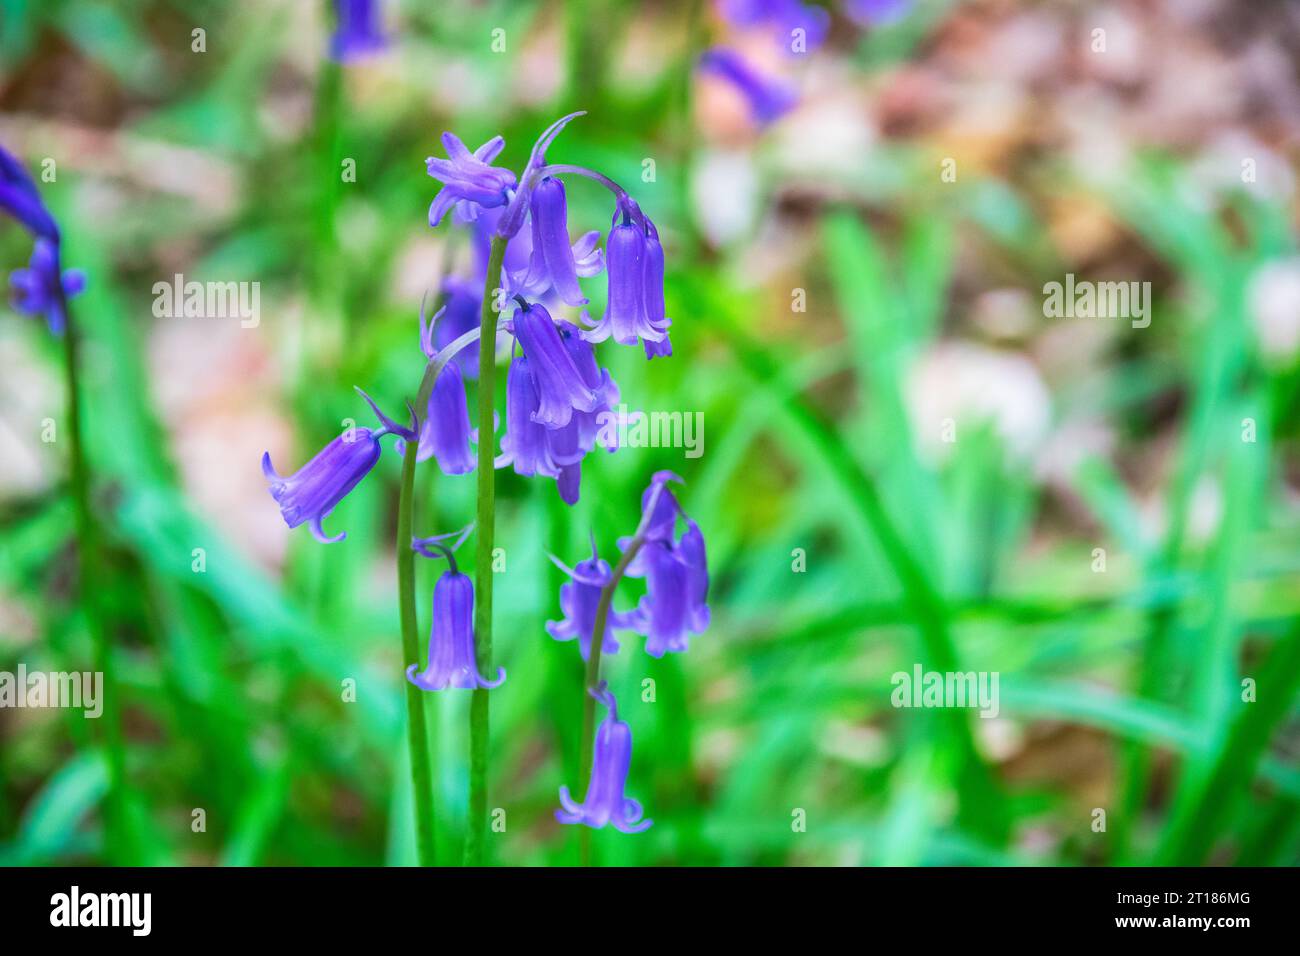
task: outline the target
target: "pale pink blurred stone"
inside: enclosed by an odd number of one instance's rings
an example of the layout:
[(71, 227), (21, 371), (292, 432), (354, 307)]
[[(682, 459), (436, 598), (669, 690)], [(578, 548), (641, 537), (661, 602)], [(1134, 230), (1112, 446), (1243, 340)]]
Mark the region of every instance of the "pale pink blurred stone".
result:
[(1269, 262), (1259, 268), (1250, 279), (1247, 294), (1250, 315), (1261, 352), (1270, 363), (1286, 364), (1295, 358), (1300, 349), (1300, 256)]
[(759, 213), (759, 181), (752, 154), (746, 150), (705, 149), (698, 154), (691, 174), (690, 191), (694, 216), (701, 230), (714, 246), (725, 245), (741, 238), (751, 231)]
[(511, 92), (515, 102), (535, 108), (547, 106), (560, 94), (564, 81), (564, 51), (559, 33), (554, 24), (543, 29), (529, 31), (522, 43), (516, 66), (510, 71)]
[[(59, 479), (67, 446), (59, 429), (66, 423), (63, 414), (64, 401), (61, 381), (33, 349), (33, 337), (48, 335), (43, 319), (24, 316), (17, 320), (6, 316), (0, 323), (0, 501), (35, 495), (49, 488)], [(42, 442), (43, 421), (46, 417), (55, 420), (55, 443)]]
[[(1035, 366), (1021, 354), (998, 351), (970, 343), (951, 342), (938, 344), (920, 355), (911, 365), (904, 389), (919, 451), (932, 461), (944, 461), (961, 441), (964, 432), (983, 423), (991, 424), (1013, 459), (1025, 460), (1045, 437), (1050, 419), (1050, 396)], [(945, 421), (951, 419), (956, 426), (956, 443), (944, 442)]]
[(975, 299), (971, 307), (970, 318), (975, 327), (986, 335), (998, 339), (1014, 340), (1022, 338), (1032, 331), (1041, 315), (1041, 301), (1031, 297), (1027, 291), (1021, 288), (1000, 288), (983, 291)]
[(149, 361), (157, 408), (168, 431), (184, 489), (202, 516), (234, 547), (267, 566), (278, 566), (283, 560), (289, 533), (268, 490), (259, 466), (262, 453), (269, 450), (282, 473), (289, 474), (302, 459), (303, 451), (291, 447), (293, 430), (273, 403), (280, 391), (274, 366), (266, 350), (266, 340), (257, 329), (243, 329), (237, 319), (161, 319), (156, 322), (149, 344)]
[(417, 232), (412, 232), (395, 257), (394, 275), (390, 285), (395, 291), (395, 297), (400, 301), (418, 302), (428, 293), (430, 303), (437, 293), (440, 280), (453, 273), (456, 264), (448, 261), (449, 246), (441, 234), (424, 229)]

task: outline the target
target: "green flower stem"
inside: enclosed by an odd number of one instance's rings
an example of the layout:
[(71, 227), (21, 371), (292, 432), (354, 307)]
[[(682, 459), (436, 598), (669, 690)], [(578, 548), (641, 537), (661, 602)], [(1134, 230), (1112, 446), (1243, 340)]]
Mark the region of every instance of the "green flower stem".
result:
[[(432, 758), (423, 692), (406, 680), (406, 697), (408, 721), (408, 740), (417, 834), (417, 858), (421, 866), (433, 866), (435, 859), (435, 826), (432, 779)], [(418, 442), (409, 444), (403, 460), (399, 497), (396, 551), (404, 663), (419, 662), (418, 626), (415, 599), (414, 552), (412, 548), (414, 517), (414, 482)], [(412, 411), (412, 420), (418, 436), (421, 422), (414, 409), (426, 409), (435, 383), (442, 370), (460, 350), (479, 338), (481, 330), (474, 330), (461, 336), (431, 358), (426, 366)]]
[[(423, 692), (408, 680), (404, 680), (408, 723), (408, 740), (417, 840), (417, 858), (420, 866), (433, 866), (435, 861), (434, 812), (431, 759)], [(396, 540), (396, 550), (402, 636), (403, 663), (419, 661), (418, 630), (415, 599), (414, 552), (411, 546), (415, 467), (417, 454), (415, 443), (408, 443), (402, 467)]]
[(70, 480), (78, 542), (78, 595), (87, 618), (92, 638), (94, 670), (103, 675), (103, 712), (98, 722), (102, 731), (108, 772), (105, 822), (107, 853), (110, 862), (134, 863), (134, 847), (129, 835), (125, 792), (126, 760), (112, 650), (98, 579), (102, 558), (98, 526), (91, 508), (89, 471), (86, 464), (80, 408), (80, 340), (78, 327), (64, 298), (65, 329), (63, 334), (66, 396), (70, 450)]
[[(491, 245), (480, 317), (478, 411), (476, 551), (475, 568), (475, 637), (476, 659), (479, 673), (489, 673), (492, 660), (493, 569), (492, 564), (495, 524), (495, 479), (493, 427), (495, 403), (496, 293), (504, 258), (507, 239), (494, 235)], [(484, 861), (487, 809), (487, 767), (489, 732), (489, 698), (487, 689), (477, 687), (472, 693), (470, 708), (470, 751), (468, 819), (464, 859), (467, 866), (481, 866)]]

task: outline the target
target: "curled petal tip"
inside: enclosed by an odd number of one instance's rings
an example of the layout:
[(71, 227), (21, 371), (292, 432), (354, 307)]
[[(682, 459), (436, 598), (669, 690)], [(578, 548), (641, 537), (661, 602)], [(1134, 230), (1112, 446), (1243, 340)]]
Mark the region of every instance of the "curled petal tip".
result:
[(336, 543), (345, 540), (347, 536), (346, 532), (341, 532), (337, 535), (332, 537), (326, 534), (322, 525), (323, 518), (317, 518), (309, 523), (309, 529), (312, 535), (320, 542), (324, 544)]

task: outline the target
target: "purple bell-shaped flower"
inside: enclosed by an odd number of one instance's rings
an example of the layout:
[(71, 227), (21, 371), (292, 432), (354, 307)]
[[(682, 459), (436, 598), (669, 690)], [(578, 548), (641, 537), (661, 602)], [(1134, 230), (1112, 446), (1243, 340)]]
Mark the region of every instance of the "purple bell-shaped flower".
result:
[(590, 780), (583, 803), (574, 802), (566, 785), (560, 787), (559, 795), (562, 808), (556, 811), (557, 821), (566, 824), (580, 823), (598, 830), (610, 822), (623, 833), (643, 832), (653, 824), (650, 819), (642, 819), (643, 809), (639, 801), (625, 796), (625, 787), (630, 766), (632, 739), (629, 725), (618, 720), (616, 700), (603, 681), (591, 694), (607, 708), (607, 715), (597, 728)]

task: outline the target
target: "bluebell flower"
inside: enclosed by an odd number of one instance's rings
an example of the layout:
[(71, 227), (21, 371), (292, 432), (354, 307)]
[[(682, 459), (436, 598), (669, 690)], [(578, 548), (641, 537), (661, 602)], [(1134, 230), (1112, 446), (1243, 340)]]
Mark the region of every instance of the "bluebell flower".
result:
[[(453, 276), (442, 281), (443, 306), (433, 322), (426, 326), (421, 315), (421, 339), (424, 352), (429, 358), (464, 334), (479, 328), (481, 315), (483, 278), (468, 280)], [(455, 354), (452, 359), (464, 379), (476, 380), (478, 375), (479, 343), (475, 341)]]
[(34, 235), (58, 243), (59, 231), (56, 223), (41, 199), (35, 183), (23, 165), (0, 145), (0, 210), (13, 217)]
[(639, 802), (625, 796), (626, 781), (630, 767), (632, 741), (630, 727), (618, 719), (616, 701), (603, 682), (590, 693), (607, 708), (607, 715), (597, 728), (590, 781), (584, 800), (580, 805), (572, 799), (567, 787), (561, 786), (559, 793), (562, 808), (556, 811), (556, 819), (563, 824), (581, 823), (597, 830), (609, 823), (623, 833), (643, 832), (652, 825), (651, 819), (642, 820), (643, 808)]
[[(580, 562), (571, 570), (552, 556), (554, 563), (572, 579), (560, 587), (560, 602), (563, 620), (546, 622), (546, 630), (551, 637), (559, 641), (578, 639), (581, 657), (585, 661), (589, 658), (597, 610), (602, 590), (609, 582), (613, 574), (609, 564), (598, 556), (593, 537), (591, 558)], [(629, 622), (636, 612), (616, 612), (611, 606), (607, 614), (602, 644), (602, 654), (615, 654), (620, 646), (615, 637), (616, 630), (630, 628)]]
[(523, 303), (513, 317), (513, 330), (528, 360), (539, 398), (538, 408), (533, 414), (533, 420), (550, 428), (559, 428), (568, 425), (575, 409), (586, 412), (593, 412), (600, 402), (595, 390), (584, 382), (549, 312), (542, 305)]
[(51, 333), (61, 334), (66, 326), (66, 300), (82, 292), (86, 283), (85, 274), (77, 269), (59, 270), (59, 248), (57, 242), (39, 237), (34, 246), (28, 268), (15, 270), (10, 273), (10, 283), (13, 295), (13, 305), (18, 311), (33, 315), (44, 315)]
[(330, 40), (330, 54), (334, 59), (344, 63), (353, 62), (381, 52), (387, 48), (388, 40), (383, 32), (381, 22), (381, 5), (378, 0), (335, 0), (336, 30)]
[(479, 675), (475, 651), (473, 624), (474, 589), (470, 578), (456, 570), (454, 565), (439, 577), (435, 585), (432, 610), (432, 621), (426, 668), (420, 672), (418, 664), (410, 664), (405, 672), (409, 682), (426, 691), (437, 691), (449, 688), (468, 689), (481, 688), (490, 689), (500, 686), (505, 679), (505, 669), (500, 667), (495, 681)]
[[(608, 415), (620, 401), (620, 391), (607, 370), (599, 367), (593, 346), (583, 338), (578, 327), (566, 321), (560, 321), (557, 325), (560, 336), (584, 384), (597, 395), (597, 405), (590, 411), (575, 411), (573, 417), (578, 429), (578, 444), (584, 453), (593, 450), (602, 429), (603, 416)], [(607, 449), (612, 452), (616, 446), (610, 444)]]
[(805, 31), (806, 48), (811, 49), (819, 45), (825, 40), (830, 24), (830, 16), (827, 10), (796, 0), (719, 0), (718, 9), (723, 19), (735, 27), (743, 29), (767, 24), (774, 28), (778, 44), (787, 51), (792, 48), (793, 30), (800, 29)]
[[(617, 204), (612, 226), (606, 242), (606, 265), (608, 272), (608, 299), (604, 315), (598, 324), (584, 335), (589, 341), (599, 342), (612, 336), (616, 343), (634, 346), (639, 339), (657, 343), (664, 339), (668, 321), (661, 315), (651, 317), (650, 308), (662, 313), (663, 289), (662, 252), (656, 232), (651, 236), (653, 225), (631, 198), (621, 197)], [(658, 255), (657, 272), (652, 258)]]
[(528, 359), (524, 356), (518, 356), (512, 362), (508, 371), (506, 391), (506, 429), (501, 441), (502, 453), (495, 459), (495, 467), (499, 468), (512, 465), (516, 473), (522, 476), (542, 475), (548, 477), (557, 477), (558, 471), (551, 460), (547, 444), (546, 428), (534, 419), (539, 406), (538, 394)]
[[(653, 657), (662, 657), (665, 652), (686, 652), (690, 636), (702, 633), (709, 626), (710, 616), (707, 599), (709, 581), (705, 545), (702, 533), (694, 521), (686, 517), (667, 483), (682, 480), (671, 472), (662, 471), (655, 474), (642, 499), (644, 545), (627, 568), (627, 576), (646, 578), (647, 591), (637, 607), (623, 619), (627, 627), (646, 636), (645, 651)], [(679, 539), (674, 536), (678, 517), (685, 519), (687, 529)], [(620, 539), (620, 548), (626, 549), (630, 539)]]
[(501, 136), (494, 137), (471, 153), (460, 139), (450, 132), (444, 132), (441, 138), (449, 159), (426, 158), (427, 173), (444, 184), (430, 205), (429, 226), (436, 226), (448, 211), (456, 207), (462, 220), (468, 222), (476, 219), (480, 208), (487, 209), (505, 205), (513, 194), (517, 181), (513, 171), (489, 165), (505, 146)]
[[(464, 383), (459, 369), (453, 362), (446, 365), (439, 374), (429, 397), (426, 413), (422, 421), (417, 450), (417, 462), (423, 462), (431, 456), (435, 457), (441, 470), (448, 475), (460, 475), (473, 471), (476, 465), (476, 457), (470, 448), (472, 431), (469, 419)], [(396, 447), (399, 454), (405, 454), (405, 443), (399, 440)]]
[(754, 120), (760, 125), (767, 125), (793, 108), (797, 101), (797, 96), (790, 87), (757, 71), (735, 51), (724, 47), (715, 47), (706, 51), (701, 57), (700, 68), (704, 72), (719, 76), (734, 86), (745, 99)]
[(558, 178), (545, 177), (534, 187), (530, 203), (532, 222), (533, 257), (537, 271), (545, 273), (559, 298), (569, 306), (584, 306), (588, 300), (583, 294), (578, 282), (574, 252), (568, 234), (566, 196), (563, 184)]
[(377, 430), (360, 427), (345, 430), (292, 476), (285, 478), (276, 473), (268, 451), (263, 455), (262, 467), (271, 495), (279, 505), (283, 518), (290, 529), (306, 523), (314, 537), (323, 543), (333, 543), (346, 539), (345, 531), (331, 538), (323, 531), (322, 522), (342, 500), (373, 468), (381, 454), (380, 438), (386, 434), (395, 434), (409, 441), (415, 441), (415, 431), (397, 424), (385, 416), (368, 396), (362, 394), (382, 424)]

